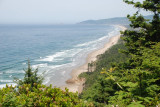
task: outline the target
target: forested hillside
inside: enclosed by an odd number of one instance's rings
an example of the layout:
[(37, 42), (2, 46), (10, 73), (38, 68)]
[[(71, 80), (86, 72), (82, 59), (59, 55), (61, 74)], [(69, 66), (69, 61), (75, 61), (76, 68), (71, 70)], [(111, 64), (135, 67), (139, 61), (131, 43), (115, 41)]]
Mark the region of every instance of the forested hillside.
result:
[[(160, 16), (159, 18), (160, 10), (160, 0), (144, 0), (143, 3), (126, 0), (124, 0), (125, 3), (130, 4), (139, 9), (133, 16), (128, 15), (127, 17), (131, 23), (130, 25), (131, 29), (121, 32), (123, 41), (120, 45), (118, 44), (110, 49), (109, 51), (100, 56), (97, 62), (95, 62), (96, 68), (94, 72), (88, 72), (80, 75), (86, 79), (85, 88), (83, 92), (80, 96), (83, 99), (93, 102), (95, 106), (107, 106), (105, 105), (111, 106), (126, 107), (151, 107), (160, 106)], [(140, 13), (140, 9), (144, 9), (144, 10), (152, 12), (154, 14), (151, 20), (145, 19)], [(121, 53), (120, 54), (115, 54), (117, 49), (121, 49)], [(123, 45), (124, 42), (124, 47), (119, 47)], [(125, 54), (123, 57), (122, 53)]]
[[(127, 17), (118, 17), (114, 18), (107, 19), (93, 20), (88, 20), (78, 23), (79, 24), (105, 24), (114, 25), (118, 24), (123, 25), (129, 25), (130, 23), (130, 22)], [(154, 15), (147, 15), (149, 16), (144, 16), (144, 18), (149, 19), (151, 20), (153, 16)]]
[[(129, 29), (123, 32), (121, 32), (122, 36), (122, 40), (120, 40), (118, 44), (114, 46), (103, 54), (98, 56), (98, 60), (93, 64), (89, 64), (89, 66), (95, 66), (95, 71), (89, 71), (80, 75), (80, 78), (85, 78), (86, 80), (84, 90), (78, 97), (78, 93), (70, 93), (67, 88), (64, 92), (58, 88), (47, 87), (47, 86), (41, 84), (42, 78), (37, 76), (37, 70), (32, 72), (29, 62), (24, 80), (17, 80), (18, 87), (7, 87), (0, 90), (0, 106), (4, 107), (29, 106), (35, 106), (39, 107), (50, 106), (74, 107), (76, 106), (81, 107), (85, 106), (92, 107), (90, 106), (104, 107), (102, 106), (109, 107), (160, 107), (160, 15), (160, 0), (145, 0), (141, 3), (142, 2), (135, 2), (132, 0), (124, 0), (125, 3), (132, 5), (139, 10), (132, 16), (128, 15), (127, 17), (131, 23), (130, 26), (133, 29)], [(142, 9), (153, 13), (153, 16), (151, 20), (145, 19), (140, 13), (140, 9)]]

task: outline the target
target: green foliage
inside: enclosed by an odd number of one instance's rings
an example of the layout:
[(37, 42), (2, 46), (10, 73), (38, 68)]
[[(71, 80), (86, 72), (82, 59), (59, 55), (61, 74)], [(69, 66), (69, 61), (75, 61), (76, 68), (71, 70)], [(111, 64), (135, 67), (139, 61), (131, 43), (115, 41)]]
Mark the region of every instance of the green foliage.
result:
[[(143, 3), (126, 0), (124, 0), (127, 4), (131, 4), (135, 7), (139, 9), (139, 11), (138, 11), (132, 16), (129, 15), (127, 16), (128, 18), (131, 22), (130, 26), (136, 30), (127, 30), (123, 32), (122, 33), (124, 37), (123, 39), (125, 42), (126, 46), (128, 49), (127, 54), (133, 53), (134, 54), (142, 54), (138, 52), (140, 51), (141, 46), (148, 47), (149, 47), (154, 44), (158, 42), (160, 42), (160, 16), (159, 18), (160, 10), (160, 4), (159, 0), (144, 0)], [(149, 20), (144, 18), (140, 13), (139, 15), (140, 9), (146, 9), (144, 10), (149, 11), (154, 14), (152, 19), (150, 22)]]
[[(11, 86), (11, 87), (6, 86), (6, 88), (0, 89), (0, 106), (8, 107), (9, 106), (41, 106), (39, 107), (48, 106), (56, 106), (71, 107), (76, 106), (80, 107), (87, 106), (95, 106), (99, 107), (103, 106), (136, 107), (152, 107), (159, 106), (160, 102), (160, 16), (160, 0), (143, 0), (143, 2), (134, 2), (134, 0), (124, 0), (125, 3), (130, 4), (139, 9), (133, 16), (128, 15), (128, 19), (132, 22), (130, 23), (131, 29), (121, 32), (124, 40), (125, 46), (123, 45), (123, 41), (121, 41), (103, 54), (99, 56), (97, 61), (89, 64), (89, 72), (84, 73), (79, 76), (86, 79), (84, 91), (82, 93), (79, 97), (88, 101), (79, 100), (77, 93), (70, 93), (67, 88), (64, 92), (58, 88), (51, 88), (41, 84), (41, 79), (37, 77), (38, 68), (33, 73), (28, 61), (28, 67), (24, 80), (18, 80), (19, 87), (17, 89)], [(140, 13), (140, 9), (152, 12), (153, 16), (152, 20), (145, 19)], [(127, 54), (117, 53), (120, 48), (122, 52)], [(95, 68), (93, 72), (91, 71)], [(92, 103), (88, 103), (91, 101)]]
[(119, 49), (125, 49), (125, 47), (122, 41), (120, 40), (117, 44), (112, 47), (107, 51), (103, 54), (99, 56), (98, 55), (98, 60), (96, 62), (96, 68), (94, 72), (89, 72), (83, 73), (80, 75), (80, 79), (82, 77), (86, 79), (85, 86), (84, 90), (80, 96), (80, 98), (82, 98), (86, 100), (94, 102), (95, 106), (103, 106), (109, 102), (110, 97), (114, 95), (115, 91), (120, 89), (114, 81), (110, 80), (106, 80), (107, 76), (105, 75), (101, 75), (101, 72), (102, 68), (110, 68), (111, 66), (115, 66), (116, 63), (122, 63), (128, 59), (128, 58), (125, 54), (119, 53)]
[(15, 87), (10, 86), (10, 88), (7, 84), (5, 88), (0, 89), (0, 107), (29, 107), (27, 106), (34, 107), (58, 107), (56, 106), (65, 107), (92, 107), (93, 105), (93, 104), (86, 101), (85, 103), (83, 100), (78, 99), (78, 93), (74, 93), (70, 92), (69, 91), (66, 87), (65, 91), (62, 90), (58, 88), (52, 88), (51, 84), (49, 87), (41, 84), (42, 82), (42, 77), (37, 76), (38, 69), (37, 69), (34, 71), (33, 72), (31, 66), (30, 68), (30, 63), (28, 60), (28, 68), (29, 69), (25, 70), (25, 76), (23, 80), (17, 80), (18, 84), (17, 88)]
[(17, 86), (20, 86), (24, 84), (30, 84), (31, 86), (30, 90), (31, 88), (32, 90), (32, 88), (37, 86), (38, 84), (42, 84), (43, 78), (44, 77), (40, 76), (37, 75), (38, 69), (38, 68), (34, 70), (36, 71), (33, 71), (30, 65), (30, 61), (28, 59), (28, 67), (25, 71), (24, 69), (25, 73), (25, 75), (23, 80), (18, 80), (20, 79), (15, 78), (15, 82), (19, 85)]
[(143, 102), (139, 101), (137, 102), (133, 102), (129, 105), (126, 107), (146, 107), (140, 103), (142, 103)]
[(124, 45), (122, 40), (119, 40), (118, 44), (115, 45), (108, 50), (103, 54), (98, 56), (98, 61), (96, 63), (96, 70), (94, 71), (99, 72), (101, 72), (102, 68), (110, 68), (113, 64), (113, 66), (118, 63), (121, 63), (127, 60), (127, 56), (121, 53), (119, 53), (119, 50), (126, 50), (126, 47)]
[[(155, 106), (159, 104), (160, 100), (159, 91), (160, 93), (160, 76), (159, 78), (160, 72), (159, 73), (160, 62), (159, 64), (160, 59), (159, 55), (160, 53), (159, 49), (160, 43), (156, 44), (158, 45), (154, 45), (150, 50), (150, 48), (146, 48), (143, 50), (141, 50), (143, 54), (142, 55), (142, 56), (135, 55), (131, 55), (131, 60), (134, 62), (130, 62), (130, 60), (127, 65), (131, 65), (133, 64), (137, 66), (128, 69), (128, 67), (123, 66), (123, 70), (121, 66), (116, 67), (115, 71), (113, 72), (108, 72), (107, 70), (106, 75), (109, 77), (105, 78), (108, 80), (109, 79), (117, 83), (117, 86), (119, 86), (121, 90), (118, 90), (116, 91), (114, 96), (110, 97), (110, 101), (108, 101), (112, 104), (116, 104), (119, 105), (123, 104), (127, 106), (128, 105), (132, 105), (131, 103), (137, 102), (141, 101), (141, 105), (142, 104), (146, 106)], [(138, 61), (137, 58), (142, 60), (140, 60)], [(136, 62), (133, 61), (136, 60)], [(140, 61), (141, 63), (141, 64), (139, 63)], [(134, 64), (137, 63), (139, 64)]]
[(32, 87), (31, 86), (30, 84), (25, 84), (21, 86), (20, 85), (17, 92), (16, 89), (17, 88), (10, 86), (11, 87), (6, 86), (6, 88), (4, 88), (0, 89), (0, 106), (5, 107), (11, 107), (9, 106), (16, 107), (32, 106), (37, 107), (55, 107), (59, 106), (66, 107), (82, 107), (93, 106), (92, 103), (85, 102), (79, 99), (77, 93), (72, 93), (67, 90), (69, 89), (65, 89), (65, 91), (60, 90), (62, 89), (56, 88), (52, 88), (52, 86), (47, 87), (47, 86), (38, 84), (37, 88), (33, 87), (33, 91), (31, 91), (28, 89)]
[[(120, 54), (117, 54), (118, 58), (113, 52), (110, 56), (106, 53), (105, 53), (99, 57), (99, 61), (96, 64), (96, 72), (83, 74), (84, 77), (86, 77), (86, 84), (85, 82), (86, 87), (81, 96), (82, 98), (101, 103), (105, 104), (109, 104), (108, 106), (114, 106), (118, 105), (120, 107), (145, 107), (143, 106), (150, 107), (154, 107), (160, 105), (160, 16), (160, 0), (143, 0), (143, 2), (134, 2), (134, 0), (123, 0), (128, 4), (130, 4), (139, 9), (133, 16), (127, 15), (128, 19), (130, 20), (131, 24), (130, 23), (131, 29), (121, 32), (122, 34), (126, 49), (120, 51), (129, 56), (127, 61), (126, 55), (122, 63), (119, 57)], [(152, 12), (153, 16), (152, 20), (145, 19), (140, 13), (140, 9), (144, 9), (144, 10)], [(102, 71), (103, 76), (97, 76)], [(116, 57), (117, 61), (114, 61)], [(113, 61), (116, 62), (117, 63), (113, 63)], [(105, 63), (108, 62), (110, 63)]]
[(106, 81), (105, 78), (106, 77), (100, 76), (99, 77), (95, 83), (90, 87), (82, 93), (81, 97), (84, 99), (89, 100), (87, 101), (97, 102), (94, 104), (98, 105), (98, 103), (100, 104), (104, 103), (108, 103), (109, 97), (112, 96), (115, 91), (114, 88), (117, 86), (113, 83), (115, 82)]
[(124, 104), (123, 106), (140, 106), (140, 107), (144, 105), (148, 107), (158, 105), (160, 102), (160, 95), (159, 97), (160, 89), (160, 68), (159, 70), (160, 64), (160, 50), (160, 33), (159, 28), (160, 30), (159, 7), (160, 3), (159, 0), (144, 0), (143, 3), (125, 0), (126, 3), (134, 5), (135, 7), (145, 9), (145, 10), (153, 12), (153, 17), (152, 21), (147, 20), (141, 15), (139, 15), (139, 11), (133, 16), (128, 15), (129, 20), (131, 21), (131, 25), (130, 26), (134, 29), (132, 30), (127, 30), (123, 32), (121, 32), (123, 35), (123, 40), (125, 41), (125, 45), (127, 48), (127, 50), (122, 52), (124, 52), (128, 55), (130, 55), (130, 59), (126, 62), (123, 64), (116, 66), (116, 67), (115, 71), (110, 73), (107, 70), (106, 75), (115, 79), (111, 78), (110, 79), (112, 80), (116, 83), (118, 83), (117, 86), (122, 86), (121, 90), (116, 91), (114, 96), (110, 97), (110, 98), (109, 102), (114, 105), (115, 104), (119, 105)]
[(160, 13), (160, 4), (159, 0), (144, 0), (143, 3), (138, 2), (134, 2), (134, 0), (130, 1), (131, 0), (122, 0), (128, 4), (131, 4), (135, 6), (133, 7), (145, 9), (146, 11), (150, 11), (156, 14)]
[[(118, 83), (117, 86), (119, 86), (119, 84), (122, 88), (121, 89), (116, 91), (114, 96), (110, 97), (110, 101), (108, 101), (112, 104), (116, 104), (119, 105), (123, 104), (126, 106), (128, 105), (133, 106), (135, 103), (137, 106), (141, 106), (144, 105), (148, 107), (158, 105), (160, 102), (160, 95), (159, 97), (160, 89), (160, 46), (160, 42), (158, 42), (153, 45), (149, 45), (151, 46), (149, 47), (140, 46), (140, 50), (138, 50), (135, 52), (131, 52), (130, 55), (130, 59), (126, 63), (116, 66), (116, 68), (114, 72), (109, 72), (107, 71), (106, 73), (108, 77), (114, 77), (114, 79), (112, 78), (107, 78), (112, 80), (116, 83)], [(139, 104), (139, 105), (137, 104), (138, 102)], [(138, 52), (139, 54), (136, 53)]]

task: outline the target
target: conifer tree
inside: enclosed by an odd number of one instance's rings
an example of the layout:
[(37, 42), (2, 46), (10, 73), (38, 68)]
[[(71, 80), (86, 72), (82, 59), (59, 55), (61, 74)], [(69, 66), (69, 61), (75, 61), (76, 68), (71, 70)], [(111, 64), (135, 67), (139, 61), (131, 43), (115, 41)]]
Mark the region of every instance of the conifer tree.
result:
[(32, 88), (37, 86), (38, 84), (42, 84), (43, 78), (42, 76), (38, 76), (38, 74), (37, 76), (38, 68), (33, 71), (30, 64), (30, 60), (28, 60), (28, 67), (25, 71), (24, 69), (25, 73), (25, 75), (23, 80), (20, 80), (15, 78), (15, 81), (18, 85), (19, 86), (26, 84), (30, 84)]
[[(132, 16), (129, 15), (127, 16), (131, 23), (130, 26), (135, 30), (127, 30), (123, 32), (122, 33), (124, 37), (125, 38), (123, 38), (125, 42), (127, 47), (128, 47), (128, 51), (126, 53), (130, 54), (131, 53), (141, 54), (139, 50), (141, 50), (141, 47), (149, 47), (157, 42), (159, 42), (160, 40), (160, 16), (159, 18), (160, 10), (160, 0), (145, 0), (142, 2), (134, 2), (134, 0), (124, 0), (125, 3), (133, 5), (136, 8), (138, 8), (138, 11)], [(147, 19), (144, 18), (140, 13), (141, 10), (145, 10), (153, 14), (153, 17), (151, 21)]]
[[(122, 32), (123, 36), (123, 40), (125, 41), (125, 44), (128, 49), (125, 53), (129, 54), (130, 58), (128, 62), (124, 63), (121, 67), (119, 64), (115, 71), (111, 74), (117, 81), (122, 87), (123, 89), (115, 93), (115, 96), (111, 97), (110, 101), (114, 104), (116, 104), (120, 105), (121, 103), (125, 105), (136, 106), (142, 106), (144, 105), (148, 107), (152, 106), (156, 106), (160, 104), (160, 73), (160, 69), (159, 57), (160, 53), (159, 49), (160, 45), (160, 15), (159, 17), (160, 11), (160, 0), (143, 0), (143, 2), (134, 2), (134, 0), (124, 0), (125, 3), (130, 4), (139, 9), (138, 10), (133, 16), (127, 15), (129, 16), (127, 16), (131, 23), (130, 25), (132, 29)], [(145, 19), (140, 13), (141, 8), (142, 9), (150, 12), (154, 14), (153, 15), (152, 20)]]

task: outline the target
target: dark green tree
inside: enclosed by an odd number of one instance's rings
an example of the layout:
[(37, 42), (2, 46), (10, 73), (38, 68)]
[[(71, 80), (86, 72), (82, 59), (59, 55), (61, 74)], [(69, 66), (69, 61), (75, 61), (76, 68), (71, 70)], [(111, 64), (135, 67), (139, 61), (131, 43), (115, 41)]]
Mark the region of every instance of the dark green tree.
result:
[(32, 88), (37, 86), (38, 84), (42, 84), (43, 78), (42, 76), (38, 76), (37, 74), (38, 70), (38, 68), (33, 71), (30, 64), (30, 60), (28, 60), (28, 68), (25, 70), (24, 68), (25, 74), (24, 79), (20, 80), (20, 79), (15, 78), (15, 82), (19, 85), (17, 86), (21, 86), (25, 84), (30, 84)]
[[(136, 8), (138, 8), (138, 11), (132, 16), (129, 15), (127, 16), (131, 23), (130, 26), (135, 30), (127, 30), (123, 32), (122, 33), (124, 37), (123, 38), (127, 47), (128, 47), (128, 51), (125, 52), (128, 54), (132, 53), (136, 54), (140, 54), (141, 46), (149, 47), (157, 42), (160, 42), (160, 16), (159, 18), (160, 10), (160, 1), (158, 0), (145, 0), (142, 2), (134, 2), (134, 0), (124, 0), (125, 3), (133, 5)], [(140, 13), (141, 10), (145, 10), (153, 14), (153, 17), (151, 21), (147, 19), (144, 18)]]
[[(128, 50), (123, 52), (129, 55), (130, 55), (130, 57), (129, 61), (121, 65), (117, 66), (115, 71), (111, 74), (110, 75), (117, 81), (115, 81), (121, 85), (123, 89), (119, 91), (115, 92), (115, 96), (111, 97), (110, 101), (114, 104), (123, 105), (128, 105), (132, 106), (138, 104), (136, 105), (142, 106), (144, 105), (148, 107), (153, 106), (157, 106), (160, 102), (160, 94), (159, 96), (160, 90), (160, 71), (159, 69), (160, 65), (159, 61), (160, 47), (160, 16), (159, 18), (160, 10), (160, 0), (143, 0), (143, 2), (134, 2), (134, 0), (124, 0), (125, 3), (133, 5), (136, 8), (138, 8), (138, 11), (132, 16), (129, 15), (127, 16), (131, 23), (130, 25), (132, 29), (121, 32), (123, 35), (123, 39)], [(145, 19), (140, 13), (141, 8), (142, 9), (150, 12), (154, 14), (153, 15), (152, 20)]]
[[(118, 105), (122, 103), (123, 104), (128, 105), (135, 102), (145, 105), (146, 107), (150, 107), (158, 105), (160, 102), (160, 58), (160, 42), (155, 45), (151, 46), (150, 48), (146, 48), (146, 46), (142, 51), (141, 49), (142, 54), (141, 56), (133, 54), (131, 56), (131, 60), (132, 58), (133, 62), (124, 63), (123, 66), (120, 65), (116, 67), (115, 71), (111, 73), (106, 72), (107, 75), (109, 75), (110, 79), (114, 81), (115, 79), (118, 84), (123, 88), (121, 90), (117, 90), (115, 93), (115, 95), (109, 100), (113, 103), (111, 104), (118, 104)], [(128, 68), (128, 66), (134, 65), (137, 64), (137, 65), (136, 67)], [(141, 64), (138, 64), (137, 63), (141, 62)], [(139, 59), (140, 59), (140, 61), (136, 60)]]

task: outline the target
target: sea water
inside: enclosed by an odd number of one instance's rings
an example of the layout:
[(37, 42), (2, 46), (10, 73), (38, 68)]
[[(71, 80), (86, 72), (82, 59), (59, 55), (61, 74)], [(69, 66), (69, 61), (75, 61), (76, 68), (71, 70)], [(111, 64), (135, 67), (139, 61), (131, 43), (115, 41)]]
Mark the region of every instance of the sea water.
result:
[(83, 25), (75, 24), (73, 25), (0, 25), (0, 87), (3, 87), (7, 84), (15, 84), (13, 81), (14, 77), (21, 79), (23, 79), (25, 71), (23, 70), (27, 68), (27, 60), (30, 59), (31, 65), (34, 71), (37, 67), (39, 70), (38, 74), (40, 75), (44, 72), (44, 84), (52, 84), (55, 86), (60, 86), (64, 85), (66, 80), (70, 78), (70, 74), (72, 69), (85, 63), (85, 60), (88, 54), (93, 51), (102, 47), (109, 39), (111, 37), (118, 34), (121, 29), (116, 26), (106, 25)]

